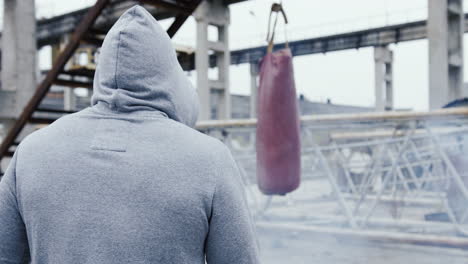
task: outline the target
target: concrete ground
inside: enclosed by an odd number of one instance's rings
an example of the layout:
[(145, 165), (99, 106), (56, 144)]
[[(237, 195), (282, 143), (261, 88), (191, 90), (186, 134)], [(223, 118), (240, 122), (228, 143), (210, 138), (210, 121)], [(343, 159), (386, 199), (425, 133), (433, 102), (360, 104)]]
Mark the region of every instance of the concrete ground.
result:
[(337, 237), (306, 234), (302, 234), (295, 232), (289, 232), (259, 229), (258, 234), (261, 250), (262, 263), (271, 264), (342, 264), (397, 264), (402, 264), (406, 263), (415, 264), (438, 264), (442, 263), (459, 264), (464, 264), (468, 263), (468, 250), (404, 244), (388, 243), (360, 240), (341, 239)]

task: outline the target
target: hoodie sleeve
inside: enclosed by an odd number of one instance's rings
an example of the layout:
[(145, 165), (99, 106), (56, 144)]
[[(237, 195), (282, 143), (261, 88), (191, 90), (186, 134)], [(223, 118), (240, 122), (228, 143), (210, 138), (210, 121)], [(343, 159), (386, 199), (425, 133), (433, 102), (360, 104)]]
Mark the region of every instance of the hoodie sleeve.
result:
[(259, 263), (258, 256), (258, 246), (253, 224), (247, 205), (245, 197), (245, 190), (241, 180), (240, 172), (227, 147), (226, 149), (227, 155), (221, 155), (229, 161), (228, 164), (219, 169), (221, 175), (217, 175), (217, 182), (212, 203), (212, 209), (209, 227), (209, 231), (205, 246), (206, 254), (206, 259), (208, 264), (230, 264), (234, 263), (243, 264), (254, 264)]
[(17, 150), (0, 182), (0, 263), (23, 263), (23, 261), (27, 255), (27, 241), (25, 227), (18, 208), (16, 193), (16, 176)]

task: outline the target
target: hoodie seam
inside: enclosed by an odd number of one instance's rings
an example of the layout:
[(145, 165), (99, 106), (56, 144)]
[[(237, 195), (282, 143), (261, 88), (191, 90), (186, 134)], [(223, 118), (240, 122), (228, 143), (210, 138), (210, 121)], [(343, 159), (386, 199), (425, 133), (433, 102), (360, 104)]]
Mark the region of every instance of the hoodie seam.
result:
[(127, 24), (124, 29), (120, 32), (119, 31), (118, 43), (116, 53), (115, 71), (114, 74), (114, 80), (116, 88), (117, 92), (119, 88), (118, 83), (117, 77), (119, 62), (118, 64), (119, 60), (120, 49), (121, 41), (121, 35), (123, 30), (125, 30), (128, 23)]
[[(114, 80), (116, 88), (116, 93), (115, 91), (116, 96), (117, 96), (120, 89), (118, 79), (119, 62), (120, 52), (120, 47), (122, 42), (121, 37), (123, 32), (125, 32), (133, 20), (129, 20), (125, 25), (121, 31), (119, 32), (116, 55), (116, 59), (114, 76)], [(136, 11), (134, 10), (132, 10), (133, 13), (131, 14), (136, 15)]]
[[(167, 114), (163, 112), (157, 112), (161, 114), (159, 115), (142, 115), (140, 114), (136, 115), (122, 116), (121, 114), (115, 113), (102, 113), (93, 109), (90, 109), (90, 113), (85, 113), (80, 116), (87, 117), (99, 117), (120, 118), (125, 118), (137, 120), (149, 120), (166, 119), (171, 120), (173, 119), (168, 118)], [(173, 121), (177, 122), (175, 120), (174, 119)]]
[(216, 193), (218, 189), (218, 182), (217, 177), (215, 177), (214, 181), (213, 196), (212, 194), (211, 207), (210, 216), (209, 218), (211, 223), (212, 216), (213, 218), (214, 210), (214, 205), (216, 197)]

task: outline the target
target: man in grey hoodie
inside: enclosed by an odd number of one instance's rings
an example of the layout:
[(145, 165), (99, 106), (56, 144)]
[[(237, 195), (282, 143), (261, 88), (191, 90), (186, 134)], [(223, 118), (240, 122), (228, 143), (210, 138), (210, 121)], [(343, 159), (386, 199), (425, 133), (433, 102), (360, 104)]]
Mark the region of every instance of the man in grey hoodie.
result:
[(30, 256), (32, 263), (191, 263), (230, 263), (258, 263), (257, 245), (238, 169), (228, 149), (219, 141), (202, 134), (193, 129), (197, 116), (197, 95), (178, 63), (170, 39), (154, 18), (142, 7), (136, 6), (127, 11), (110, 30), (103, 44), (95, 77), (92, 106), (78, 113), (66, 116), (27, 137), (18, 147), (0, 184), (0, 263), (20, 263)]

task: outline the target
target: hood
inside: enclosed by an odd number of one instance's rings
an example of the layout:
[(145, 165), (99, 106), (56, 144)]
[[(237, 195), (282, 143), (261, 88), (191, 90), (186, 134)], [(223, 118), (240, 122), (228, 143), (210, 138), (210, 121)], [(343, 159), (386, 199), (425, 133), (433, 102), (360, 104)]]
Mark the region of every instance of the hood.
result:
[(100, 104), (114, 112), (130, 113), (140, 111), (160, 111), (164, 113), (170, 118), (191, 127), (195, 124), (198, 114), (198, 99), (196, 91), (178, 63), (176, 54), (169, 37), (152, 15), (141, 6), (135, 6), (125, 12), (114, 25), (105, 38), (100, 53), (93, 86), (93, 95), (91, 101), (92, 105)]

